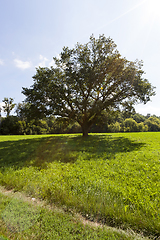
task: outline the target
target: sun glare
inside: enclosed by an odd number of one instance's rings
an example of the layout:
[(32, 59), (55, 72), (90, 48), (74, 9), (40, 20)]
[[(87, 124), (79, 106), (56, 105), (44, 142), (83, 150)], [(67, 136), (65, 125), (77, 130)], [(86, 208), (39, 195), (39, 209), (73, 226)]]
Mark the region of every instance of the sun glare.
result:
[(151, 20), (157, 20), (159, 19), (160, 21), (160, 0), (147, 0), (144, 2), (146, 19)]

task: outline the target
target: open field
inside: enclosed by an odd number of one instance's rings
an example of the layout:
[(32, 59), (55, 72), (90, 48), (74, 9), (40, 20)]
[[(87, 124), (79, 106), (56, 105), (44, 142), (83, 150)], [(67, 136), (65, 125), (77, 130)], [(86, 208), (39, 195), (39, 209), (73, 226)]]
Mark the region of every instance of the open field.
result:
[[(114, 227), (119, 227), (123, 229), (131, 229), (147, 236), (160, 237), (160, 133), (151, 133), (133, 133), (99, 134), (91, 134), (88, 138), (84, 139), (79, 135), (54, 135), (32, 136), (0, 136), (0, 184), (9, 190), (22, 191), (28, 196), (45, 200), (50, 204), (54, 204), (58, 207), (62, 208), (65, 212), (78, 212), (87, 219)], [(99, 239), (101, 238), (84, 238), (82, 239)], [(113, 237), (101, 239), (114, 239)]]

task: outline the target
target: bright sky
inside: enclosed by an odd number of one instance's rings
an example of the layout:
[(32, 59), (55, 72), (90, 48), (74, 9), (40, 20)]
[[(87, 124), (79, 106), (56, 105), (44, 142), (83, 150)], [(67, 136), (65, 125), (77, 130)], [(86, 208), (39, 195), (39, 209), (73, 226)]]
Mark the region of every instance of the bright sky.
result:
[(122, 56), (131, 61), (137, 60), (144, 60), (144, 66), (143, 68), (146, 73), (143, 77), (148, 79), (151, 84), (156, 87), (156, 96), (152, 97), (152, 101), (145, 105), (141, 104), (136, 107), (136, 111), (144, 115), (148, 113), (160, 116), (160, 76), (159, 78), (160, 62), (160, 0), (80, 0), (17, 0), (1, 0), (0, 3), (0, 104), (5, 97), (13, 97), (15, 103), (21, 102), (26, 98), (21, 92), (23, 87), (30, 87), (33, 83), (32, 76), (36, 73), (35, 66), (50, 67), (53, 63), (52, 58), (61, 52), (63, 46), (67, 46), (71, 48), (78, 42), (82, 43), (87, 43), (92, 32), (97, 39), (99, 34), (103, 34), (107, 37), (111, 37), (117, 45), (117, 48)]

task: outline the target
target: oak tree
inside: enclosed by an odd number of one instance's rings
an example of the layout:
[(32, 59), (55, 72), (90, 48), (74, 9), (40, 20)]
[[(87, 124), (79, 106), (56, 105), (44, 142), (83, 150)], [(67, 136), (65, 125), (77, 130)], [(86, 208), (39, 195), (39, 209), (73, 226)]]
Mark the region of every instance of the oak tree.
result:
[(149, 82), (148, 80), (143, 78), (144, 71), (142, 69), (143, 64), (142, 61), (129, 61), (121, 56), (117, 49), (117, 47), (113, 40), (102, 35), (101, 34), (97, 40), (92, 34), (88, 43), (84, 44), (77, 43), (73, 49), (66, 47), (64, 47), (58, 58), (54, 57), (55, 67), (45, 68), (40, 67), (36, 69), (36, 73), (33, 77), (34, 83), (30, 88), (23, 88), (22, 92), (26, 97), (26, 102), (30, 104), (30, 110), (34, 117), (39, 117), (41, 118), (47, 115), (54, 115), (70, 121), (70, 120), (77, 121), (82, 127), (83, 136), (87, 136), (90, 128), (100, 116), (104, 110), (108, 112), (115, 110), (122, 107), (127, 108), (132, 108), (137, 103), (143, 102), (144, 104), (150, 101), (151, 96), (155, 95), (154, 88)]

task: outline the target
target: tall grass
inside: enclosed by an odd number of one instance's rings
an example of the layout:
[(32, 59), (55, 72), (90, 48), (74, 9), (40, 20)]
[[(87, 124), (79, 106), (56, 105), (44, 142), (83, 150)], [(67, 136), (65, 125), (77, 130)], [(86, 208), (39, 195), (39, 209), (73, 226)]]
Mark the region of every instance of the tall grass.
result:
[[(141, 237), (128, 231), (128, 232), (121, 231), (116, 229), (112, 229), (104, 226), (96, 226), (83, 223), (79, 218), (54, 207), (46, 206), (48, 205), (39, 206), (34, 202), (22, 197), (21, 195), (13, 194), (9, 196), (0, 193), (0, 240), (14, 239), (19, 240), (43, 239), (66, 240), (78, 239), (97, 240), (105, 240), (103, 239), (112, 240), (126, 240), (141, 239)], [(6, 236), (7, 238), (3, 237)]]
[(20, 136), (0, 137), (0, 183), (9, 189), (12, 188), (19, 191), (25, 191), (28, 195), (48, 200), (51, 203), (55, 203), (67, 210), (74, 209), (80, 212), (87, 218), (91, 220), (96, 220), (114, 226), (119, 226), (123, 228), (131, 228), (149, 235), (160, 236), (160, 171), (160, 133), (125, 133), (121, 134), (91, 134), (86, 140), (79, 135), (26, 136)]

